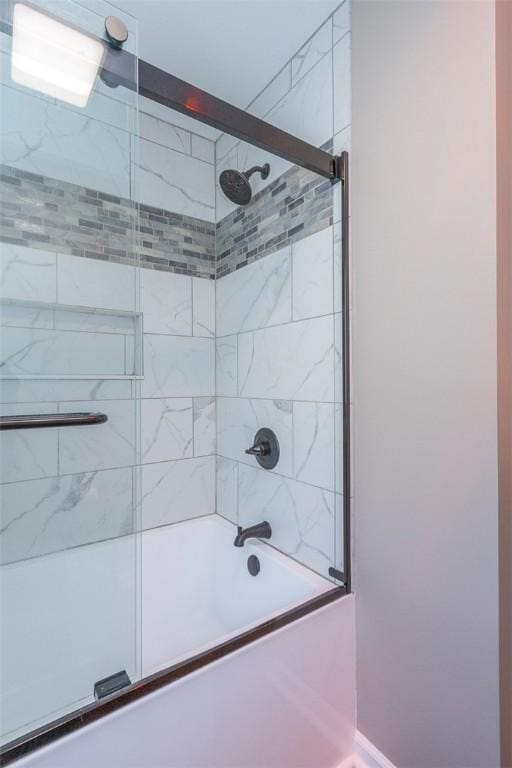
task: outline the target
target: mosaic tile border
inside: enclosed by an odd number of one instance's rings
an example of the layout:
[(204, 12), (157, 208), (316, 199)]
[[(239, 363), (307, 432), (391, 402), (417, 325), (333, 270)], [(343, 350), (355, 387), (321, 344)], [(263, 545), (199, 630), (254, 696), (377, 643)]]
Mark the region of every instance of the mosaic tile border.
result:
[(216, 224), (216, 278), (220, 278), (288, 245), (327, 227), (333, 223), (333, 183), (295, 165), (254, 196), (247, 206), (237, 208)]
[(44, 248), (55, 252), (121, 263), (139, 263), (141, 267), (211, 279), (215, 279), (215, 225), (208, 221), (141, 204), (95, 190), (20, 170), (0, 164), (0, 242), (35, 248)]

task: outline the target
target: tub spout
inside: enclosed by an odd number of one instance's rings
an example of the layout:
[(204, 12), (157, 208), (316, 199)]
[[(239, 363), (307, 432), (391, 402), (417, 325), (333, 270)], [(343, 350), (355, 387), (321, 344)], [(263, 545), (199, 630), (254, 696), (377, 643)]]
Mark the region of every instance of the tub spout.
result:
[(234, 546), (239, 547), (243, 547), (246, 540), (250, 538), (257, 538), (270, 539), (272, 534), (272, 530), (270, 525), (267, 520), (244, 529), (240, 526), (238, 526), (238, 532), (234, 542)]

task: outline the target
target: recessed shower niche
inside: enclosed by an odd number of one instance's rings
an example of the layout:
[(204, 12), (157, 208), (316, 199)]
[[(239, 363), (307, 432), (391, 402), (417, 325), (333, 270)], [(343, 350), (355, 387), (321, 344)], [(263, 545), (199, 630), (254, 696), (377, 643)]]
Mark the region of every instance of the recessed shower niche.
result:
[(141, 379), (143, 375), (142, 314), (128, 311), (103, 309), (6, 298), (0, 300), (0, 325), (2, 336), (2, 347), (0, 353), (0, 378), (5, 380), (78, 379)]

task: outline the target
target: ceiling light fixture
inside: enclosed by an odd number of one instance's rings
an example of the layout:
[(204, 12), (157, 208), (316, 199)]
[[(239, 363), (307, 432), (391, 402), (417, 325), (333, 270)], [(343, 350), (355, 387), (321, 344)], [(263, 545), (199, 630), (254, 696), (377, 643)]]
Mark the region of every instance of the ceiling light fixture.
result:
[(102, 42), (24, 3), (16, 3), (14, 7), (11, 70), (11, 77), (17, 83), (82, 108), (86, 106), (103, 57), (104, 48)]

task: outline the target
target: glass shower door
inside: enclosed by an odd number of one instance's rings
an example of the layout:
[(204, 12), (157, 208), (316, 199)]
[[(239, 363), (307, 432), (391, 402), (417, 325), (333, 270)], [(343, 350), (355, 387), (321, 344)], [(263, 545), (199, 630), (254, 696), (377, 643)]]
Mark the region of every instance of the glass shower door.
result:
[[(61, 426), (3, 429), (0, 434), (1, 703), (0, 708), (1, 742), (6, 742), (94, 700), (94, 683), (124, 670), (132, 682), (139, 674), (137, 627), (138, 559), (135, 467), (138, 463), (139, 444), (137, 382), (141, 375), (139, 284), (133, 175), (137, 113), (137, 93), (123, 88), (112, 89), (97, 76), (85, 106), (63, 100), (41, 86), (42, 68), (21, 76), (14, 68), (13, 47), (21, 42), (23, 29), (7, 24), (0, 36), (0, 322), (0, 397), (2, 417), (46, 415), (48, 424), (69, 414), (88, 414), (66, 420), (85, 423)], [(42, 1), (29, 7), (56, 16), (72, 30), (102, 38), (105, 17), (117, 11), (106, 2)], [(124, 13), (130, 36), (125, 48), (136, 55), (136, 23)], [(10, 20), (17, 4), (9, 3)]]

